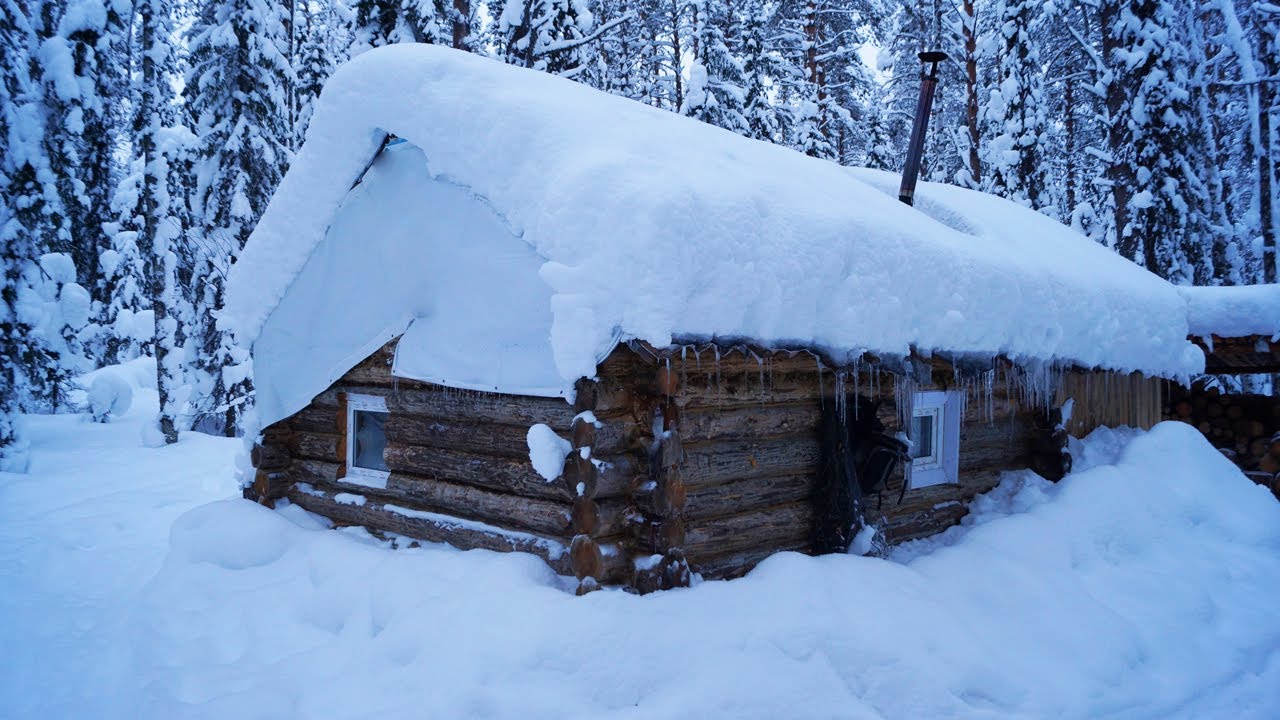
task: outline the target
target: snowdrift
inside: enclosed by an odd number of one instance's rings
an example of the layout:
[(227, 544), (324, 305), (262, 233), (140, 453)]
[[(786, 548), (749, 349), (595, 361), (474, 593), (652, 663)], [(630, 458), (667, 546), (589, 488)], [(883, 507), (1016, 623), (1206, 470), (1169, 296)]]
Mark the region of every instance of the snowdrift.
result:
[(1246, 479), (1190, 426), (1165, 422), (1144, 435), (1101, 431), (1077, 448), (1083, 468), (1055, 486), (1029, 473), (1015, 474), (979, 502), (963, 526), (899, 550), (895, 561), (845, 556), (774, 555), (744, 579), (643, 596), (605, 590), (576, 599), (538, 558), (432, 546), (394, 551), (358, 531), (333, 532), (295, 507), (278, 514), (242, 500), (217, 503), (191, 511), (174, 523), (168, 559), (137, 605), (136, 640), (149, 717), (724, 718), (1119, 717), (1276, 717), (1280, 701), (1280, 504)]

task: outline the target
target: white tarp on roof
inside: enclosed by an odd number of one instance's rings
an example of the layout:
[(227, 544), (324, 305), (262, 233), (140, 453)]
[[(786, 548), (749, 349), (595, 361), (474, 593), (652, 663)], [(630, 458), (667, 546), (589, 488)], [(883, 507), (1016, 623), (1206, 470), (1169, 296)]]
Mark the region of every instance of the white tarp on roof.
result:
[[(349, 306), (346, 314), (297, 313), (274, 319), (292, 293), (329, 294), (328, 307), (377, 304), (379, 318), (394, 306), (401, 328), (413, 317), (433, 317), (434, 330), (402, 348), (396, 365), (435, 378), (451, 379), (478, 327), (511, 328), (483, 321), (495, 311), (550, 312), (545, 338), (531, 339), (521, 363), (554, 368), (561, 389), (594, 372), (598, 354), (619, 334), (665, 345), (675, 338), (737, 338), (814, 347), (840, 360), (862, 353), (905, 354), (912, 348), (1043, 360), (1183, 377), (1203, 369), (1203, 355), (1187, 341), (1186, 305), (1173, 286), (1055, 222), (1013, 203), (959, 188), (923, 183), (916, 210), (897, 203), (893, 175), (844, 168), (553, 77), (440, 47), (401, 45), (364, 53), (336, 72), (322, 95), (307, 139), (232, 272), (223, 322), (245, 340), (254, 340), (259, 392), (276, 393), (259, 404), (265, 423), (294, 411), (395, 330)], [(362, 254), (322, 242), (343, 221), (339, 209), (388, 132), (420, 148), (426, 169), (409, 188), (368, 199), (369, 216), (386, 223), (444, 185), (479, 202), (495, 222), (530, 249), (523, 270), (488, 273), (482, 253), (456, 268), (432, 269), (433, 242), (472, 231), (465, 216), (427, 212), (394, 243), (364, 234), (381, 255), (362, 253), (365, 270), (306, 278), (303, 269), (320, 246), (328, 252)], [(459, 286), (493, 301), (477, 307), (444, 304)], [(534, 390), (488, 379), (481, 384), (513, 392)], [(286, 374), (300, 377), (287, 390), (268, 387)], [(514, 280), (536, 262), (539, 282)], [(310, 352), (316, 342), (330, 347), (322, 357)]]

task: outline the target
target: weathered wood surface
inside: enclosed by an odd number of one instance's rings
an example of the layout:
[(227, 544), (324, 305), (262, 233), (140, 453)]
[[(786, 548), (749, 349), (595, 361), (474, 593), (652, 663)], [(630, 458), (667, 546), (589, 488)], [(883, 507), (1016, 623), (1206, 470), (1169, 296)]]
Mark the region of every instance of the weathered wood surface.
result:
[(796, 437), (755, 441), (726, 441), (684, 445), (684, 459), (680, 466), (681, 473), (685, 486), (691, 490), (696, 487), (812, 471), (820, 461), (820, 447), (816, 437)]
[(771, 404), (752, 407), (720, 408), (691, 411), (686, 408), (679, 418), (678, 427), (684, 441), (691, 443), (707, 440), (760, 440), (800, 436), (815, 436), (821, 420), (821, 406), (814, 401), (792, 405)]
[[(338, 492), (357, 494), (390, 502), (399, 502), (455, 516), (475, 519), (501, 526), (568, 540), (574, 533), (572, 526), (572, 504), (562, 501), (518, 497), (507, 493), (490, 491), (473, 486), (411, 476), (393, 472), (387, 480), (385, 488), (371, 487), (357, 477), (337, 478), (337, 467), (317, 462), (301, 462), (290, 473), (295, 480)], [(624, 530), (626, 507), (621, 501), (595, 505), (591, 521), (606, 534), (619, 534)]]
[[(564, 481), (547, 481), (534, 470), (527, 457), (522, 460), (489, 456), (435, 447), (388, 444), (384, 451), (384, 460), (391, 471), (427, 478), (432, 478), (468, 484), (527, 497), (570, 500), (578, 494)], [(629, 493), (636, 476), (634, 464), (626, 455), (598, 459), (605, 465), (599, 468), (595, 496), (602, 498), (625, 496)]]
[(695, 563), (703, 557), (754, 548), (777, 547), (788, 544), (807, 541), (813, 532), (814, 510), (809, 502), (803, 501), (745, 513), (689, 522), (685, 528), (685, 538), (681, 547), (688, 558)]
[(630, 557), (623, 549), (613, 544), (603, 544), (585, 535), (579, 535), (574, 537), (570, 545), (569, 553), (571, 574), (579, 579), (592, 578), (602, 583), (628, 582), (633, 571)]
[(559, 432), (568, 432), (578, 411), (563, 399), (507, 395), (455, 389), (429, 385), (397, 388), (348, 383), (341, 379), (335, 386), (316, 396), (312, 403), (313, 408), (338, 407), (338, 393), (346, 392), (384, 396), (391, 414), (414, 415), (462, 423), (511, 425), (525, 428), (538, 423), (547, 424)]
[(343, 462), (346, 458), (346, 446), (345, 439), (342, 435), (305, 432), (294, 432), (288, 445), (295, 457), (333, 462)]
[(783, 504), (809, 502), (815, 476), (811, 473), (806, 473), (732, 482), (720, 485), (696, 487), (688, 491), (682, 511), (683, 517), (690, 523), (719, 516), (749, 512)]
[(552, 538), (540, 538), (530, 533), (507, 533), (495, 528), (491, 531), (476, 527), (475, 523), (464, 520), (452, 521), (447, 518), (431, 519), (416, 517), (386, 509), (383, 503), (370, 499), (363, 505), (337, 502), (331, 492), (306, 492), (303, 488), (295, 487), (288, 492), (288, 500), (310, 511), (315, 512), (342, 524), (359, 525), (383, 532), (391, 532), (429, 542), (447, 543), (463, 549), (483, 549), (501, 552), (521, 551), (534, 554), (542, 558), (559, 574), (572, 574), (568, 545), (565, 541)]
[[(488, 423), (466, 424), (414, 415), (392, 414), (383, 427), (388, 441), (399, 444), (435, 447), (517, 459), (527, 459), (530, 453), (527, 439), (528, 427)], [(633, 423), (603, 422), (595, 431), (592, 446), (594, 455), (600, 456), (628, 452), (640, 433)]]

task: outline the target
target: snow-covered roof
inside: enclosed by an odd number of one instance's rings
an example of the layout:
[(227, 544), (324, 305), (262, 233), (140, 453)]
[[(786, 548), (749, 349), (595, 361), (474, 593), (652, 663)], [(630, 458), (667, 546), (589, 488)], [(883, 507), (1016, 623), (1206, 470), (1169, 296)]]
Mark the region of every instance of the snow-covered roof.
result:
[(1178, 287), (1187, 301), (1189, 332), (1194, 336), (1242, 337), (1256, 335), (1280, 336), (1280, 284), (1212, 287)]
[[(1182, 378), (1203, 368), (1203, 354), (1187, 341), (1186, 304), (1172, 285), (1045, 216), (992, 196), (945, 185), (921, 183), (914, 210), (896, 201), (897, 176), (818, 160), (552, 76), (441, 47), (402, 45), (367, 52), (341, 67), (324, 90), (303, 146), (231, 273), (223, 323), (255, 346), (255, 369), (264, 421), (292, 412), (377, 345), (408, 327), (396, 361), (398, 373), (470, 387), (555, 394), (595, 371), (597, 359), (621, 336), (664, 345), (678, 339), (730, 338), (819, 349), (839, 362), (867, 351), (889, 356), (920, 350), (1010, 356)], [(388, 133), (405, 140), (405, 150), (389, 149), (370, 167)], [(480, 368), (470, 359), (485, 349), (505, 355)], [(271, 384), (290, 383), (273, 399)], [(304, 296), (287, 309), (286, 294)], [(478, 245), (502, 256), (491, 262)], [(531, 368), (507, 381), (514, 367)]]

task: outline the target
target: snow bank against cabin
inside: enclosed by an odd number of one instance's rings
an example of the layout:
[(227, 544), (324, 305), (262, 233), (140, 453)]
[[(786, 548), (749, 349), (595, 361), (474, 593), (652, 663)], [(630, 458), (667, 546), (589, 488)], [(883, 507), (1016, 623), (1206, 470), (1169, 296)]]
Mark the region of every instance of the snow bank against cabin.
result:
[(1192, 335), (1203, 337), (1214, 335), (1221, 337), (1243, 337), (1253, 335), (1280, 336), (1280, 284), (1210, 287), (1178, 287), (1179, 291), (1187, 301), (1189, 330)]
[(1014, 474), (979, 503), (967, 525), (919, 545), (901, 562), (841, 555), (813, 558), (787, 552), (772, 557), (743, 579), (641, 596), (608, 589), (579, 598), (535, 556), (427, 546), (393, 551), (356, 529), (337, 532), (293, 506), (277, 513), (239, 499), (201, 507), (176, 521), (166, 564), (138, 602), (135, 637), (146, 692), (145, 717), (718, 718), (1094, 718), (1275, 718), (1280, 699), (1280, 504), (1241, 475), (1190, 426), (1165, 422), (1148, 433), (1090, 437), (1091, 467), (1054, 485), (1027, 472)]
[[(528, 363), (553, 367), (561, 390), (594, 373), (598, 354), (621, 335), (664, 345), (675, 339), (746, 338), (763, 343), (817, 347), (842, 362), (867, 350), (890, 356), (918, 349), (1057, 361), (1184, 377), (1203, 368), (1203, 355), (1186, 341), (1185, 305), (1171, 285), (1055, 222), (1016, 204), (957, 188), (925, 183), (918, 190), (919, 210), (899, 204), (889, 175), (854, 171), (548, 75), (437, 46), (399, 45), (364, 53), (338, 70), (323, 92), (303, 146), (231, 273), (224, 322), (244, 340), (256, 340), (327, 233), (352, 222), (340, 213), (389, 132), (416, 148), (426, 169), (410, 188), (366, 198), (375, 219), (411, 213), (417, 197), (439, 183), (470, 197), (538, 259), (538, 289), (514, 290), (470, 266), (431, 268), (418, 259), (436, 243), (467, 230), (460, 213), (430, 219), (397, 245), (376, 244), (370, 253), (387, 269), (405, 263), (422, 272), (370, 277), (348, 272), (326, 277), (323, 290), (348, 304), (388, 304), (343, 344), (350, 362), (411, 322), (437, 322), (449, 288), (434, 280), (450, 270), (473, 288), (502, 295), (504, 307), (536, 307), (548, 315), (542, 344), (530, 344)], [(488, 331), (493, 313), (460, 311), (422, 346), (460, 345), (471, 333)], [(310, 340), (338, 331), (347, 316), (316, 312), (274, 330)], [(434, 377), (449, 377), (455, 357), (395, 360)], [(296, 369), (308, 364), (309, 344), (274, 360)], [(373, 242), (380, 226), (349, 234), (351, 243)], [(307, 398), (288, 396), (279, 412), (296, 410)], [(413, 241), (427, 246), (421, 253), (408, 251)], [(345, 368), (321, 367), (326, 378)]]

